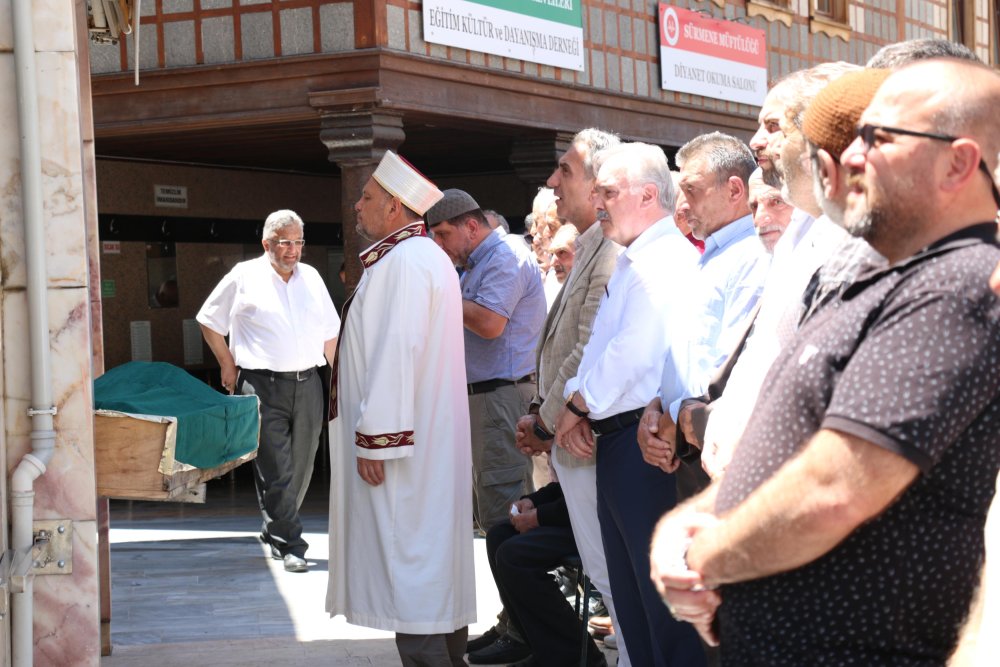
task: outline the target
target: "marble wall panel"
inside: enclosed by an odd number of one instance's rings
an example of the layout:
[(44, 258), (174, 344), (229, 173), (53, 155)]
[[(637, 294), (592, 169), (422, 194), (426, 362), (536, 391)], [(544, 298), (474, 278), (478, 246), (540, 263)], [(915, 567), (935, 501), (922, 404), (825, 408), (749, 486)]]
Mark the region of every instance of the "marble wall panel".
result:
[[(90, 330), (89, 295), (85, 287), (74, 289), (50, 289), (48, 293), (49, 333), (53, 400), (58, 410), (55, 420), (56, 430), (81, 431), (91, 428), (92, 398), (90, 380)], [(26, 293), (22, 290), (5, 290), (3, 296), (3, 337), (2, 346), (4, 381), (5, 429), (8, 436), (26, 436), (31, 430), (30, 418), (25, 414), (31, 400), (28, 321)], [(20, 455), (11, 448), (11, 456)]]
[(73, 573), (66, 575), (41, 575), (34, 578), (34, 664), (38, 667), (68, 667), (95, 666), (100, 663), (100, 639), (97, 540), (96, 521), (73, 521)]
[[(37, 58), (42, 169), (43, 213), (46, 232), (48, 281), (52, 286), (84, 286), (87, 279), (83, 211), (77, 73), (74, 53), (38, 53)], [(18, 137), (16, 101), (13, 96), (0, 96), (0, 117), (11, 119), (0, 132), (0, 222), (2, 277), (4, 287), (22, 287), (27, 283), (24, 268), (24, 235), (20, 195), (20, 146)], [(0, 53), (0, 86), (15, 89), (12, 57)]]
[(35, 49), (40, 52), (74, 52), (76, 47), (76, 36), (74, 0), (33, 0), (32, 5), (33, 10), (34, 40)]

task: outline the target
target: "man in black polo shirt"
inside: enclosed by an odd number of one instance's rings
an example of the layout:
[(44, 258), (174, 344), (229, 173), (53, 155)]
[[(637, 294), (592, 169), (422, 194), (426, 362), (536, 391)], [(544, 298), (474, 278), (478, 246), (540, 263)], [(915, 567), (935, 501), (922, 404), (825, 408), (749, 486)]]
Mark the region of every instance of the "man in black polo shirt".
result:
[(723, 480), (662, 520), (652, 546), (652, 576), (674, 615), (692, 622), (707, 641), (720, 642), (723, 665), (943, 664), (952, 648), (975, 585), (983, 547), (982, 530), (1000, 461), (1000, 300), (988, 289), (987, 279), (1000, 256), (994, 222), (1000, 199), (990, 176), (1000, 142), (995, 112), (1000, 106), (1000, 77), (987, 68), (963, 61), (933, 60), (903, 68), (888, 78), (862, 117), (858, 137), (841, 157), (850, 174), (845, 226), (887, 257), (890, 266), (862, 276), (837, 300), (813, 313), (771, 368), (751, 420)]

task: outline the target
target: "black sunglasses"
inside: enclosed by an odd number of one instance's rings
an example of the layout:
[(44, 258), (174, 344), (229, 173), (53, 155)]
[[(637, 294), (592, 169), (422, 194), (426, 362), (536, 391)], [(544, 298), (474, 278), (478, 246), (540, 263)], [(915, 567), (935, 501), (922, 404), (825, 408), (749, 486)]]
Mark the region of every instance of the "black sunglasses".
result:
[[(892, 134), (920, 137), (950, 142), (957, 141), (960, 137), (934, 133), (922, 132), (891, 127), (866, 124), (857, 127), (857, 136), (861, 138), (864, 144), (866, 153), (874, 147), (875, 141), (875, 132), (880, 131)], [(981, 157), (978, 167), (986, 175), (991, 187), (992, 194), (996, 205), (1000, 210), (1000, 193), (985, 161)]]

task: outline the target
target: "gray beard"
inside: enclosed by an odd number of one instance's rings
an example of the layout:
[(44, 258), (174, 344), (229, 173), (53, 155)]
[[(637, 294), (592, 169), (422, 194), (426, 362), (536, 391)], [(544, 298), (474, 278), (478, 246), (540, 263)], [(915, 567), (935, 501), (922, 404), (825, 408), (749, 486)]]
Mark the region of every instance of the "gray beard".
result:
[(845, 220), (844, 223), (845, 229), (853, 236), (869, 240), (874, 232), (878, 230), (881, 225), (882, 220), (882, 216), (875, 211), (869, 210), (862, 215), (859, 219), (851, 221)]
[(766, 169), (762, 168), (762, 180), (769, 186), (782, 191), (783, 185), (783, 180), (781, 174), (772, 165), (772, 168)]

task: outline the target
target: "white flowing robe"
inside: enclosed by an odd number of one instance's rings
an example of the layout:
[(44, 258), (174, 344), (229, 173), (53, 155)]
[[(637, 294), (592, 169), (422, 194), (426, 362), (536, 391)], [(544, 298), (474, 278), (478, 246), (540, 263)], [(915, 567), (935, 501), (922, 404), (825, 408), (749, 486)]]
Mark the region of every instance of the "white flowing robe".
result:
[[(426, 236), (413, 237), (413, 224), (364, 251), (361, 256), (366, 268), (346, 315), (339, 352), (338, 416), (330, 425), (332, 482), (330, 493), (330, 553), (327, 610), (331, 615), (344, 614), (351, 624), (411, 634), (446, 634), (476, 621), (471, 492), (471, 444), (464, 362), (462, 306), (457, 273), (445, 254)], [(375, 488), (362, 480), (357, 471), (357, 457), (384, 460), (385, 481)]]

